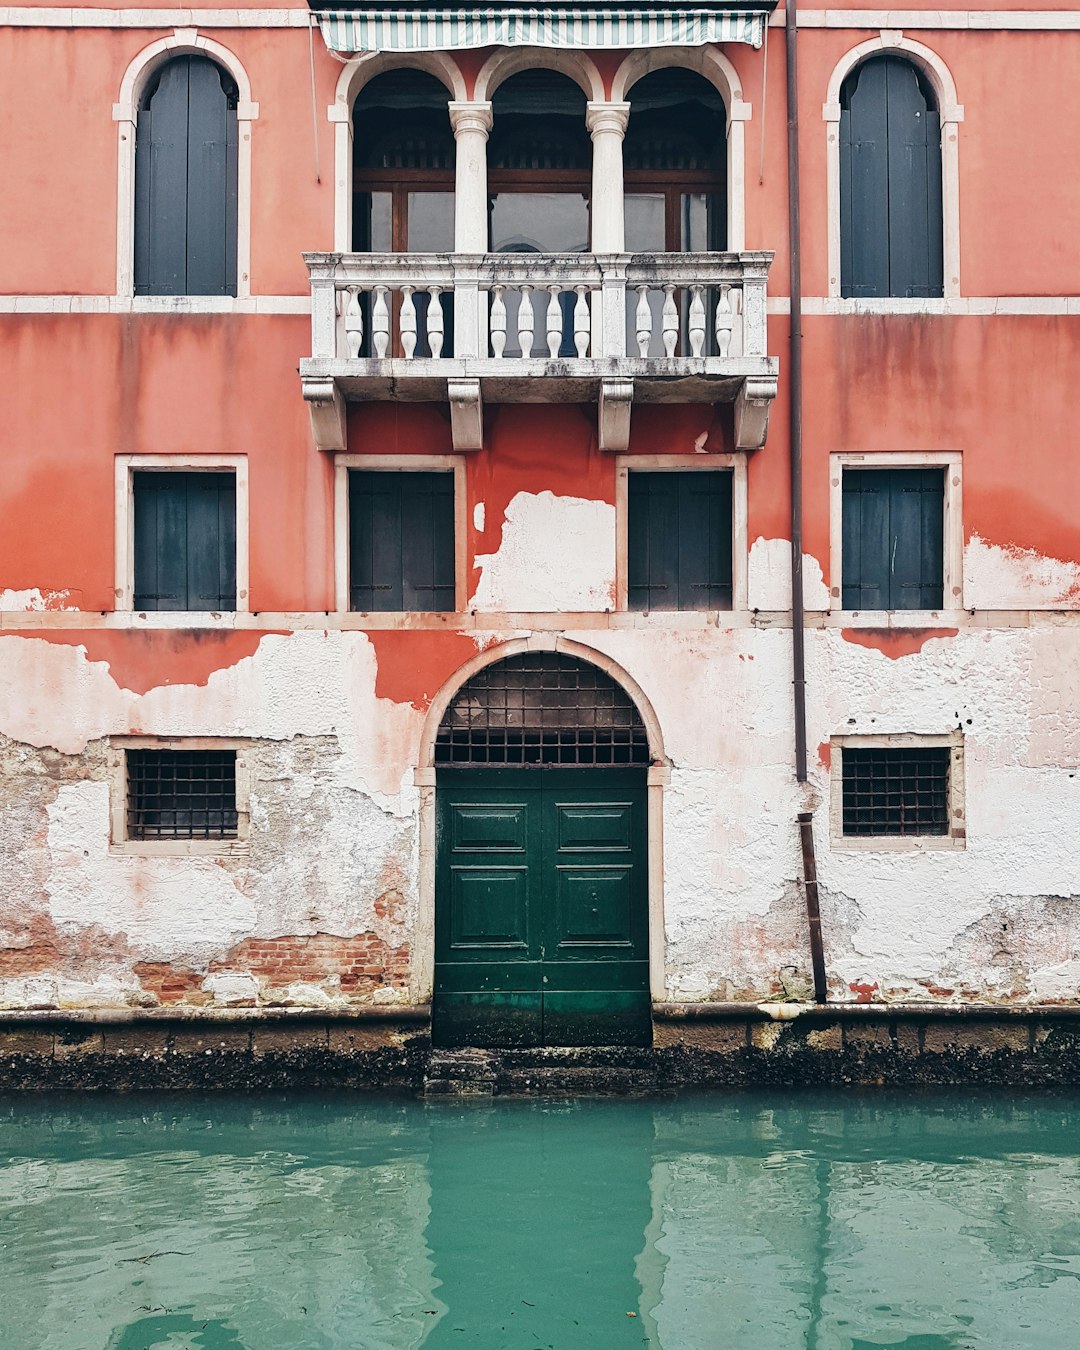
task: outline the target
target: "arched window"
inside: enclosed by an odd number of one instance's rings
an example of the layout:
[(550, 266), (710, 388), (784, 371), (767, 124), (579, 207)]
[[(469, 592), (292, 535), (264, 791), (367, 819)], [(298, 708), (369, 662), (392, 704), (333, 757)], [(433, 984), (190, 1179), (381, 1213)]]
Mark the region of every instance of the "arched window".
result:
[(184, 55), (169, 61), (158, 70), (139, 103), (136, 134), (134, 263), (136, 295), (235, 295), (237, 290), (238, 89), (230, 75), (214, 62), (202, 56)]
[(566, 75), (544, 69), (521, 71), (501, 84), (492, 96), (493, 123), (488, 146), (488, 177), (490, 197), (490, 247), (493, 252), (565, 253), (586, 251), (590, 244), (588, 203), (591, 184), (592, 144), (586, 125), (586, 97), (580, 88)]
[(455, 145), (448, 112), (449, 93), (439, 80), (425, 72), (403, 69), (386, 72), (369, 81), (359, 93), (353, 108), (354, 144), (354, 248), (361, 252), (448, 252), (454, 249), (454, 201)]
[(634, 84), (629, 95), (631, 107), (623, 149), (624, 164), (626, 249), (631, 252), (688, 251), (697, 252), (726, 249), (726, 109), (719, 91), (698, 73), (673, 67), (655, 71)]
[(941, 144), (939, 114), (931, 88), (917, 67), (903, 58), (887, 55), (869, 59), (855, 68), (843, 83), (840, 99), (840, 184), (841, 294), (846, 297), (931, 297), (943, 295), (943, 250)]

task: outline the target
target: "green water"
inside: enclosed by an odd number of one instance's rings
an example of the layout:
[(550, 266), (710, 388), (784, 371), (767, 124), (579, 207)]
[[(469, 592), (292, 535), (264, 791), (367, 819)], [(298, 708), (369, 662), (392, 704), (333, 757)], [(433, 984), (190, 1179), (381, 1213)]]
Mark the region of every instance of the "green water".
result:
[(357, 1097), (8, 1098), (0, 1100), (0, 1348), (141, 1350), (153, 1346), (264, 1350), (332, 1347), (530, 1350), (737, 1347), (741, 1350), (828, 1350), (1080, 1347), (1080, 1097), (998, 1101), (967, 1096), (804, 1095), (775, 1092), (638, 1101), (426, 1103)]

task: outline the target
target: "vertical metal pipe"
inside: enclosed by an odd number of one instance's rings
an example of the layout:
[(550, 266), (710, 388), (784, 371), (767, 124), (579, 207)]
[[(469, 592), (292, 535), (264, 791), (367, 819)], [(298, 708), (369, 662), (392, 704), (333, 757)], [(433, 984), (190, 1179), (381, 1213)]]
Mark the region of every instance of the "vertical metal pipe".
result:
[[(804, 602), (803, 587), (803, 350), (802, 315), (799, 127), (797, 53), (797, 0), (786, 0), (785, 20), (787, 115), (790, 304), (789, 425), (791, 522), (792, 643), (795, 765), (797, 781), (804, 784), (808, 779), (807, 758)], [(798, 814), (815, 1002), (826, 1003), (827, 991), (811, 812)]]
[(800, 177), (797, 54), (797, 0), (787, 0), (785, 15), (786, 56), (790, 305), (789, 420), (791, 527), (791, 561), (793, 678), (796, 778), (801, 784), (807, 781), (803, 572), (803, 494), (802, 473), (803, 425), (802, 313), (800, 226)]

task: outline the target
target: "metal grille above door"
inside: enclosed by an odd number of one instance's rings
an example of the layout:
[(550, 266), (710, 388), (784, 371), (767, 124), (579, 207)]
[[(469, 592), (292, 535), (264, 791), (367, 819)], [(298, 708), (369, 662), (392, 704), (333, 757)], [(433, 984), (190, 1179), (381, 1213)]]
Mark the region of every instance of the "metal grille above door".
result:
[(563, 654), (541, 651), (512, 657), (482, 669), (460, 689), (451, 702), (437, 734), (435, 759), (438, 766), (588, 766), (647, 766), (650, 760), (646, 730), (638, 711), (625, 691), (601, 669)]

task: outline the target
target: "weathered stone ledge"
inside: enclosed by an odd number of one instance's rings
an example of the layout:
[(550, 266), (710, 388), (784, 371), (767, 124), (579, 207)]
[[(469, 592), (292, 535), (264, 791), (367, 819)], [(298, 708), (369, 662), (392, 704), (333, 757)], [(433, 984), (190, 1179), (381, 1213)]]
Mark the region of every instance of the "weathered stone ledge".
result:
[[(715, 1005), (681, 1006), (677, 1017), (658, 1007), (653, 1046), (498, 1050), (489, 1053), (489, 1091), (500, 1094), (651, 1094), (693, 1087), (972, 1086), (1014, 1089), (1080, 1087), (1080, 1009), (1073, 1007), (973, 1008), (948, 1005)], [(304, 1010), (185, 1010), (86, 1010), (81, 1020), (58, 1011), (0, 1015), (0, 1090), (95, 1089), (333, 1089), (420, 1092), (433, 1067), (426, 1008), (385, 1009), (340, 1015)], [(105, 1012), (125, 1016), (104, 1021)]]

